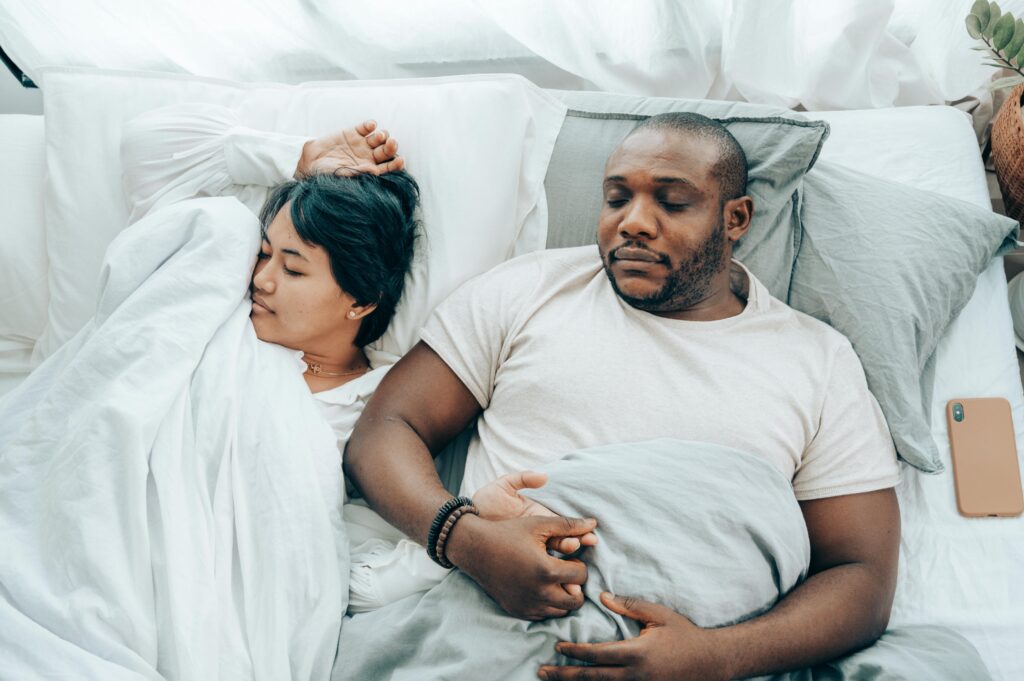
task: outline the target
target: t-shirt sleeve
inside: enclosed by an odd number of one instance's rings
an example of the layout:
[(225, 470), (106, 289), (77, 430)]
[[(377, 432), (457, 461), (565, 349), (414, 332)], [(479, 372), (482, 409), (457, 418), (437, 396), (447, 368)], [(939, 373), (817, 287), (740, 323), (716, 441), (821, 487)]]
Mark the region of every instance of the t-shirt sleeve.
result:
[(508, 354), (511, 343), (511, 335), (517, 319), (537, 281), (537, 266), (531, 255), (505, 263), (464, 283), (439, 305), (421, 331), (420, 338), (437, 353), (473, 395), (483, 409), (488, 408), (499, 367)]
[(793, 481), (795, 496), (801, 501), (874, 491), (895, 486), (900, 479), (894, 446), (885, 419), (877, 402), (869, 390), (860, 361), (848, 342), (843, 342), (835, 353), (824, 397), (817, 431), (804, 454)]

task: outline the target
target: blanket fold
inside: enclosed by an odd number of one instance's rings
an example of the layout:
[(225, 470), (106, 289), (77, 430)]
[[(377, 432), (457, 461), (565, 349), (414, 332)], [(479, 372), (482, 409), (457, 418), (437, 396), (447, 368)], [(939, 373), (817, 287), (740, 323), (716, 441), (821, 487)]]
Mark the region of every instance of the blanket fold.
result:
[(290, 350), (258, 341), (248, 317), (247, 287), (260, 236), (257, 218), (234, 199), (210, 198), (184, 202), (155, 212), (120, 234), (107, 253), (98, 308), (90, 324), (0, 403), (0, 568), (0, 653), (4, 678), (161, 679), (323, 679), (329, 675), (347, 595), (347, 545), (340, 516), (343, 493), (340, 456), (332, 432), (317, 411)]
[[(583, 552), (589, 571), (584, 607), (566, 617), (531, 623), (508, 616), (470, 579), (456, 570), (434, 588), (378, 610), (348, 618), (344, 623), (332, 681), (403, 680), (472, 678), (477, 681), (535, 679), (539, 665), (572, 663), (554, 652), (558, 640), (593, 642), (628, 638), (638, 634), (637, 624), (605, 609), (598, 597), (603, 590), (665, 604), (703, 627), (726, 626), (764, 613), (806, 577), (811, 550), (803, 517), (788, 480), (762, 458), (714, 444), (663, 439), (647, 442), (612, 445), (574, 452), (544, 468), (550, 477), (546, 487), (522, 492), (561, 515), (598, 518), (599, 545)], [(773, 677), (782, 681), (989, 678), (977, 654), (964, 639), (946, 630), (925, 627), (889, 633), (878, 644), (847, 659), (819, 668)]]

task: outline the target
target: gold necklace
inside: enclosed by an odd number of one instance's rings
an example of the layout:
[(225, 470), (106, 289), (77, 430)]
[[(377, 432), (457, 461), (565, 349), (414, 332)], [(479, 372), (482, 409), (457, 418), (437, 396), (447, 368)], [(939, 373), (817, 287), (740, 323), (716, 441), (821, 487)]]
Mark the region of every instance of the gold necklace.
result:
[(321, 363), (312, 362), (308, 362), (303, 358), (303, 362), (307, 365), (307, 369), (305, 373), (317, 377), (341, 377), (365, 373), (371, 368), (367, 365), (358, 369), (342, 372), (330, 372), (324, 371)]

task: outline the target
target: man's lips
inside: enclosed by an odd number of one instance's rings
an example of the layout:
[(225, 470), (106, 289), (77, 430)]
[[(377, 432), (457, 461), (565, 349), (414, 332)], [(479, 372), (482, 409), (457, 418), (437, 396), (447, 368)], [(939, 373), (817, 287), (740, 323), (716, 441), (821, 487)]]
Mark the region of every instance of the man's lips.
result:
[(612, 261), (621, 260), (635, 262), (642, 262), (663, 264), (665, 260), (664, 256), (650, 250), (644, 248), (628, 247), (623, 246), (612, 251), (611, 257)]
[(256, 295), (252, 295), (252, 300), (254, 305), (259, 307), (268, 312), (273, 313), (272, 309)]

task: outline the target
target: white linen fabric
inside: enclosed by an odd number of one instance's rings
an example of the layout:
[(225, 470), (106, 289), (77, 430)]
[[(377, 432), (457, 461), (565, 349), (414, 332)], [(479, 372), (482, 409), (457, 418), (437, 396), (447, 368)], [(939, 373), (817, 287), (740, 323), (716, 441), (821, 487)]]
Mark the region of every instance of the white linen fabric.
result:
[(0, 199), (4, 217), (0, 221), (0, 359), (0, 376), (28, 371), (31, 367), (30, 358), (35, 341), (45, 326), (45, 311), (48, 299), (45, 232), (41, 229), (44, 211), (42, 185), (45, 168), (43, 119), (39, 116), (8, 115), (0, 117)]
[[(358, 4), (281, 2), (269, 0), (184, 0), (169, 5), (151, 0), (95, 0), (87, 5), (71, 0), (51, 0), (46, 3), (6, 3), (0, 7), (0, 42), (16, 64), (38, 81), (46, 64), (186, 73), (247, 81), (268, 80), (293, 83), (313, 79), (365, 79), (515, 71), (544, 87), (608, 91), (651, 96), (730, 99), (803, 106), (808, 109), (882, 107), (955, 101), (979, 89), (993, 74), (962, 25), (973, 0), (688, 0), (638, 0), (627, 5), (611, 0), (534, 0), (512, 3), (495, 0), (453, 0), (428, 4), (413, 0), (379, 0), (370, 11)], [(1002, 0), (1002, 10), (1022, 14), (1024, 0)]]
[(847, 339), (830, 327), (777, 301), (747, 269), (736, 263), (739, 275), (748, 281), (746, 306), (741, 314), (708, 323), (670, 319), (629, 307), (612, 289), (595, 245), (526, 255), (470, 281), (439, 306), (422, 332), (422, 339), (446, 362), (483, 408), (468, 453), (462, 491), (472, 493), (500, 475), (540, 466), (578, 449), (651, 437), (667, 437), (719, 444), (759, 454), (791, 481), (798, 501), (891, 488), (898, 482), (895, 451), (879, 406), (867, 388), (864, 372)]
[(35, 359), (45, 358), (83, 326), (95, 307), (97, 274), (105, 247), (129, 220), (129, 203), (121, 187), (122, 164), (119, 150), (124, 123), (142, 113), (173, 104), (196, 103), (224, 106), (236, 112), (238, 126), (282, 134), (285, 148), (289, 136), (316, 137), (373, 117), (398, 139), (409, 170), (420, 184), (423, 234), (403, 298), (388, 331), (372, 348), (374, 366), (393, 361), (410, 347), (430, 310), (461, 282), (516, 254), (544, 248), (547, 226), (543, 178), (565, 111), (564, 105), (518, 76), (476, 76), (385, 82), (310, 83), (304, 86), (248, 85), (195, 78), (55, 68), (43, 71), (47, 129), (47, 196), (46, 232), (50, 293), (47, 327), (34, 350)]
[(257, 340), (249, 318), (248, 283), (260, 237), (256, 218), (234, 198), (206, 198), (177, 204), (149, 214), (115, 239), (105, 261), (97, 313), (80, 333), (0, 403), (0, 585), (0, 638), (4, 675), (11, 678), (156, 679), (323, 679), (330, 673), (347, 596), (347, 549), (340, 509), (344, 498), (340, 458), (332, 432), (318, 412), (289, 350)]
[[(1007, 300), (1007, 285), (1001, 259), (996, 258), (980, 278), (971, 299), (945, 333), (936, 350), (931, 422), (932, 436), (946, 471), (929, 476), (901, 463), (901, 482), (897, 488), (902, 518), (899, 576), (891, 620), (892, 627), (933, 623), (951, 628), (965, 636), (979, 651), (994, 678), (1009, 681), (1024, 678), (1024, 656), (1020, 652), (1021, 634), (1024, 630), (1024, 518), (964, 518), (957, 512), (945, 414), (946, 403), (953, 398), (1004, 396), (1011, 405), (1017, 442), (1024, 443), (1024, 399)], [(832, 112), (807, 115), (829, 121), (832, 132), (821, 159), (843, 164), (866, 173), (969, 201), (980, 206), (990, 206), (985, 176), (968, 115), (948, 107), (914, 107), (884, 111)]]

